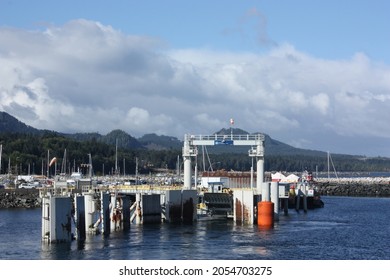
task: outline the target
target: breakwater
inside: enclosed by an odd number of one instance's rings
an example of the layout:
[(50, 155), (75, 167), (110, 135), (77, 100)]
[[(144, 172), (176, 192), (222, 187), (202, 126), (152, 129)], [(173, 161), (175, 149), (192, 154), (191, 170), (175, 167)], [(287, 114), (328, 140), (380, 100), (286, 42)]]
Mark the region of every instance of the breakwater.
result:
[(320, 195), (337, 196), (344, 196), (367, 197), (390, 197), (390, 178), (374, 177), (376, 178), (343, 178), (335, 179), (337, 178), (318, 179), (316, 182), (317, 190)]
[(0, 189), (0, 209), (3, 208), (34, 208), (41, 207), (41, 199), (39, 196), (39, 190), (35, 189)]

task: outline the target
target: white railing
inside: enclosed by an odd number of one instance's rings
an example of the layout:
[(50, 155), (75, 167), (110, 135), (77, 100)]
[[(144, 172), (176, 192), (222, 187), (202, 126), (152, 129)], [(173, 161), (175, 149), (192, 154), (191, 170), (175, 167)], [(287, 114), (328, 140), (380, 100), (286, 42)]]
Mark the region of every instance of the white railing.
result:
[(217, 135), (219, 134), (211, 135), (195, 135), (185, 134), (186, 140), (194, 140), (211, 141), (222, 140), (220, 141), (227, 140), (237, 140), (241, 141), (250, 140), (259, 140), (264, 141), (264, 135), (262, 134), (257, 134), (237, 135), (233, 134), (227, 135), (229, 134), (223, 135)]

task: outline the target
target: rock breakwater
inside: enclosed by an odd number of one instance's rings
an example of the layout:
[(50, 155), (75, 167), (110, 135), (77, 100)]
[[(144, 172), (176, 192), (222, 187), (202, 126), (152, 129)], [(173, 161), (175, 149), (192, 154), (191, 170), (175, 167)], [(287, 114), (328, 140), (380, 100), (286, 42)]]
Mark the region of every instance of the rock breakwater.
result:
[(390, 184), (387, 180), (379, 181), (368, 181), (364, 180), (360, 181), (356, 180), (349, 180), (336, 181), (325, 181), (315, 182), (318, 189), (318, 193), (323, 196), (327, 195), (332, 196), (347, 196), (370, 197), (390, 197)]
[(39, 191), (35, 189), (2, 189), (0, 192), (0, 209), (3, 208), (34, 208), (41, 207), (41, 199), (39, 196)]

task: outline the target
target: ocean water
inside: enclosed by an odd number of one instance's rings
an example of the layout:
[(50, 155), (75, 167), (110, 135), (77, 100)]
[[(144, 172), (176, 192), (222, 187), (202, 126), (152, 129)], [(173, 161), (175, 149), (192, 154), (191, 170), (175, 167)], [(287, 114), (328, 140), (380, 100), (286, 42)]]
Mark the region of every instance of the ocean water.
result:
[(390, 229), (390, 198), (328, 197), (322, 197), (326, 207), (305, 212), (291, 209), (287, 215), (281, 214), (273, 229), (266, 230), (258, 228), (257, 225), (237, 225), (231, 220), (198, 221), (191, 225), (181, 225), (164, 223), (156, 225), (132, 225), (129, 231), (112, 233), (106, 237), (99, 235), (88, 236), (84, 242), (75, 241), (65, 244), (48, 244), (41, 241), (41, 209), (24, 209), (0, 210), (0, 260), (138, 260), (248, 260), (258, 260), (262, 259), (273, 260), (390, 260), (390, 247), (389, 243)]

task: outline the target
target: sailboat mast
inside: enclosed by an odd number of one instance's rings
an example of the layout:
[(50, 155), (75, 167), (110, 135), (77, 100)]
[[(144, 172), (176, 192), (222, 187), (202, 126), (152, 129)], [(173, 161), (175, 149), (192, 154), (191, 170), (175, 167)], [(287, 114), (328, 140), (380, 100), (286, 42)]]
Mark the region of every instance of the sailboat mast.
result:
[(328, 179), (330, 179), (330, 154), (328, 150), (327, 155), (327, 165), (328, 171), (327, 169), (328, 173)]
[(118, 139), (116, 139), (116, 149), (115, 164), (115, 173), (117, 176), (118, 172)]
[(91, 153), (88, 154), (89, 158), (89, 165), (88, 163), (89, 169), (89, 178), (92, 178), (92, 160)]
[(61, 167), (61, 174), (64, 175), (66, 174), (66, 160), (67, 162), (66, 155), (66, 148), (64, 151), (64, 154)]
[(0, 174), (1, 176), (1, 172), (2, 168), (1, 170), (2, 164), (2, 143), (0, 146)]
[(48, 179), (50, 174), (49, 173), (49, 169), (50, 157), (50, 153), (48, 149), (47, 154), (47, 177)]
[(176, 175), (179, 176), (180, 176), (180, 159), (178, 158), (180, 158), (178, 154), (177, 158), (176, 171)]
[(202, 145), (202, 158), (203, 172), (206, 172), (205, 157), (205, 147), (206, 146)]
[(338, 181), (338, 177), (334, 164), (330, 154), (328, 150), (328, 180), (330, 177), (330, 164), (332, 164), (333, 170), (336, 178)]
[(136, 184), (138, 185), (138, 157), (135, 158), (136, 162), (135, 175)]

